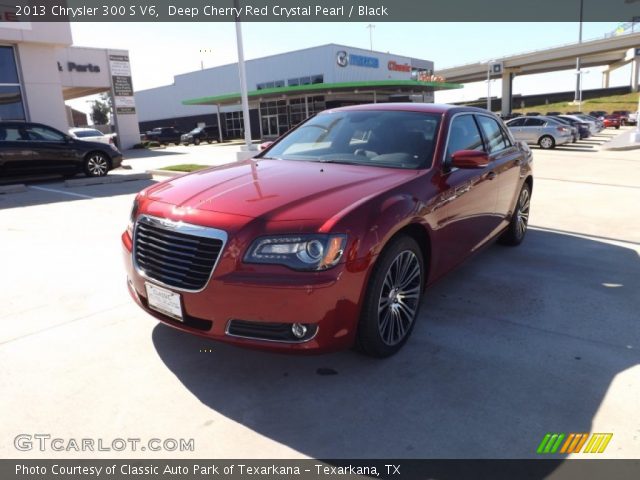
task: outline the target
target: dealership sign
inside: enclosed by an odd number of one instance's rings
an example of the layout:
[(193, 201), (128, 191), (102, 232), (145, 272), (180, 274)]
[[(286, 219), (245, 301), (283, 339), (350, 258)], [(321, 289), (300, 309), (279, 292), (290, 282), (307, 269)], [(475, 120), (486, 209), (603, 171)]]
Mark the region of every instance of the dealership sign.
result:
[(410, 65), (406, 63), (402, 64), (398, 64), (397, 62), (392, 60), (393, 61), (389, 61), (387, 66), (388, 70), (393, 71), (407, 72), (411, 72), (411, 65)]
[(346, 67), (349, 65), (361, 67), (372, 68), (379, 68), (379, 59), (375, 57), (364, 56), (362, 55), (350, 54), (345, 51), (338, 51), (336, 55), (336, 63), (341, 67)]
[[(67, 64), (67, 70), (72, 73), (73, 71), (83, 73), (87, 72), (94, 73), (100, 73), (100, 67), (96, 65), (90, 64), (92, 63), (86, 64), (77, 64), (74, 62), (69, 61)], [(64, 71), (62, 64), (58, 61), (57, 63), (58, 69), (60, 72)]]
[(116, 114), (135, 114), (135, 100), (133, 94), (133, 90), (129, 57), (126, 55), (109, 55), (110, 69), (112, 80), (112, 85)]

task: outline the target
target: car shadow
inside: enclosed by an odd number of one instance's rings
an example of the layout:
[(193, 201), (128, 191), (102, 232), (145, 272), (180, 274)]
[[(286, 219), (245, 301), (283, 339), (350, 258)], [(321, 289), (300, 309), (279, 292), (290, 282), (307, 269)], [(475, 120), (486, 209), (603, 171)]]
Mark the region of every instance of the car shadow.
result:
[(69, 187), (65, 186), (64, 181), (53, 182), (49, 179), (43, 180), (32, 179), (27, 183), (25, 191), (0, 195), (0, 209), (7, 209), (55, 203), (80, 201), (95, 198), (103, 198), (136, 193), (149, 186), (158, 182), (154, 180), (134, 180), (116, 183)]
[(152, 158), (168, 156), (179, 155), (183, 155), (189, 153), (182, 151), (176, 151), (172, 149), (168, 150), (166, 146), (164, 147), (159, 147), (147, 149), (133, 149), (127, 150), (123, 153), (124, 157), (124, 160), (134, 160), (144, 158)]
[(594, 153), (598, 151), (593, 147), (591, 146), (569, 145), (561, 145), (563, 146), (559, 146), (555, 147), (555, 150), (560, 151), (577, 152), (581, 152)]
[[(554, 231), (530, 230), (519, 249), (494, 245), (427, 290), (412, 338), (396, 356), (378, 361), (349, 351), (320, 356), (289, 356), (242, 349), (201, 339), (158, 323), (151, 338), (159, 356), (190, 393), (210, 409), (270, 439), (313, 458), (536, 458), (536, 448), (546, 432), (591, 432), (594, 419), (615, 376), (639, 363), (640, 264), (636, 250)], [(238, 444), (237, 458), (263, 456), (248, 445)], [(603, 427), (615, 433), (617, 425)], [(615, 436), (609, 449), (616, 449)]]

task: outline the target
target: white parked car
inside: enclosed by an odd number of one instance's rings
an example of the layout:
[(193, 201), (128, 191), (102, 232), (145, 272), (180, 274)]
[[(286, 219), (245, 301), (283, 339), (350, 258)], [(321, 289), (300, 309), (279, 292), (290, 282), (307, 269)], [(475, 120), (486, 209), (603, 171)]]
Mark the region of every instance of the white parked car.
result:
[(100, 131), (96, 129), (90, 128), (71, 128), (68, 132), (71, 136), (80, 140), (94, 141), (103, 143), (107, 144), (116, 145), (116, 134), (105, 134)]

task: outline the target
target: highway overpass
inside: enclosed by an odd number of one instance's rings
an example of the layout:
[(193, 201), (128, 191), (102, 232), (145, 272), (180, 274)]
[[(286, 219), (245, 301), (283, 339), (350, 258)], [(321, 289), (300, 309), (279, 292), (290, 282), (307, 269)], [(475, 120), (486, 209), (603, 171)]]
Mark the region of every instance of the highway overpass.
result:
[[(514, 76), (543, 73), (571, 69), (575, 69), (576, 58), (580, 56), (582, 68), (586, 68), (606, 65), (607, 69), (603, 73), (603, 87), (609, 87), (609, 73), (613, 70), (631, 63), (633, 71), (631, 86), (633, 91), (638, 91), (640, 80), (640, 32), (638, 32), (540, 50), (495, 59), (490, 63), (497, 63), (502, 65), (502, 73), (493, 75), (492, 78), (502, 78), (502, 113), (507, 114), (511, 112), (512, 83)], [(435, 74), (444, 77), (447, 82), (460, 83), (476, 82), (486, 80), (490, 62), (481, 62), (437, 70)]]

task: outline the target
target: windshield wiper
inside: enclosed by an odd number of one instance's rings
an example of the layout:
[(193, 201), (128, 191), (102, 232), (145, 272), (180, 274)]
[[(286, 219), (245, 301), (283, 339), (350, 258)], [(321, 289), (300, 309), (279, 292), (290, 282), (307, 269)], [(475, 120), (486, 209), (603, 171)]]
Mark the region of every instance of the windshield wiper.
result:
[(345, 164), (359, 165), (363, 163), (362, 162), (352, 161), (344, 159), (345, 160), (339, 159), (318, 159), (314, 160), (311, 160), (320, 163), (326, 163)]

